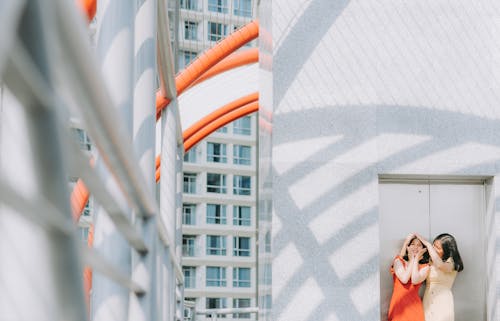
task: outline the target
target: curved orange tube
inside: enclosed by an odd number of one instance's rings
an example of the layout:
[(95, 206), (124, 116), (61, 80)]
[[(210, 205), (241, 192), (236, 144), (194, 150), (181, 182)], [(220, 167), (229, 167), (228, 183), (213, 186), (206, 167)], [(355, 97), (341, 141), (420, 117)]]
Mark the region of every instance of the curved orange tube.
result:
[(259, 105), (258, 101), (255, 101), (232, 111), (218, 118), (193, 134), (190, 138), (184, 141), (184, 148), (185, 152), (189, 151), (192, 147), (198, 143), (204, 138), (215, 131), (219, 128), (237, 119), (252, 113), (258, 111)]
[[(85, 300), (86, 302), (88, 311), (90, 311), (90, 293), (92, 286), (92, 270), (90, 267), (86, 266), (84, 269), (83, 273), (84, 289)], [(90, 249), (93, 246), (94, 232), (94, 227), (92, 224), (89, 229), (87, 244)]]
[[(243, 97), (242, 97), (219, 108), (213, 112), (198, 121), (182, 133), (184, 142), (197, 132), (212, 122), (234, 110), (253, 102), (258, 101), (258, 93), (256, 92)], [(160, 178), (160, 171), (159, 167), (161, 162), (160, 155), (155, 158), (156, 168), (155, 177), (157, 183)]]
[(82, 11), (85, 13), (89, 22), (93, 19), (96, 13), (96, 8), (97, 0), (78, 0), (77, 3)]
[(191, 84), (190, 87), (200, 83), (212, 77), (228, 70), (249, 64), (258, 62), (259, 55), (258, 54), (258, 48), (253, 48), (243, 51), (234, 53), (224, 59), (215, 65), (204, 73)]
[[(258, 30), (259, 32), (258, 22), (255, 20), (249, 23), (228, 36), (218, 43), (213, 47), (209, 49), (196, 59), (185, 69), (177, 75), (175, 80), (176, 84), (177, 94), (179, 95), (195, 81), (199, 77), (209, 69), (240, 47), (258, 37)], [(160, 116), (161, 110), (167, 106), (170, 101), (169, 99), (165, 97), (158, 91), (156, 95), (156, 102), (157, 120)]]
[(258, 92), (256, 92), (243, 97), (242, 97), (223, 106), (219, 108), (213, 112), (199, 120), (194, 124), (183, 132), (183, 140), (185, 141), (193, 135), (204, 127), (226, 114), (234, 110), (250, 103), (254, 101), (257, 101), (259, 97)]
[(90, 194), (89, 191), (81, 179), (78, 180), (74, 187), (70, 196), (70, 202), (72, 213), (72, 215), (74, 222), (78, 222), (83, 211), (89, 199)]

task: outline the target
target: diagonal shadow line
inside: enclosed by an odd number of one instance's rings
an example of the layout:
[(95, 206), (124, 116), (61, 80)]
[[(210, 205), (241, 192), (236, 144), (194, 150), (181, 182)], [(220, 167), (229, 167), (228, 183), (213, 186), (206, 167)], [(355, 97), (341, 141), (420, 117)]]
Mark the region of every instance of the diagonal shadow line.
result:
[[(486, 136), (483, 134), (478, 138), (476, 131), (472, 138), (471, 135), (459, 135), (455, 132), (449, 132), (454, 135), (447, 135), (455, 139), (451, 143), (447, 141), (439, 141), (436, 145), (437, 138), (433, 139), (432, 141), (421, 144), (415, 147), (409, 148), (414, 150), (419, 154), (425, 154), (431, 153), (434, 151), (440, 151), (446, 148), (452, 147), (464, 142), (471, 141), (483, 141), (489, 144), (496, 143), (498, 146), (497, 139)], [(465, 115), (459, 113), (450, 113), (455, 115), (459, 115), (460, 121), (466, 121), (470, 128), (470, 118), (474, 118), (476, 127), (481, 122), (479, 130), (484, 129), (484, 119), (475, 116)], [(468, 169), (464, 169), (459, 172), (464, 172), (469, 173), (470, 170), (484, 170), (485, 166), (492, 168), (499, 163), (494, 161), (493, 162), (480, 164), (472, 167)], [(414, 153), (409, 153), (407, 148), (406, 150), (402, 151), (397, 154), (390, 157), (388, 159), (395, 158), (399, 157), (399, 155), (410, 155), (408, 154), (414, 155)], [(301, 215), (297, 218), (298, 222), (305, 217), (308, 218), (311, 216), (305, 215), (304, 211), (300, 211)], [(416, 157), (412, 156), (411, 159), (407, 159), (399, 160), (399, 163), (406, 163), (415, 159)], [(301, 253), (306, 253), (308, 258), (310, 253), (310, 249), (309, 247), (305, 249), (301, 249)], [(288, 203), (285, 201), (283, 205), (289, 204), (293, 204), (293, 200), (291, 199), (290, 195), (287, 195), (289, 199)], [(288, 231), (283, 230), (278, 233), (283, 233), (289, 234), (286, 232), (290, 231), (289, 224), (285, 226)], [(280, 234), (275, 236), (275, 244), (280, 242)], [(488, 120), (491, 126), (495, 126), (498, 121)], [(435, 144), (431, 151), (429, 151), (428, 145)], [(451, 114), (447, 112), (438, 111), (439, 114)], [(276, 208), (280, 208), (280, 211), (284, 209), (278, 204), (276, 204)], [(394, 130), (396, 132), (401, 132), (401, 130), (399, 127)], [(307, 212), (315, 213), (316, 212), (313, 208)], [(281, 212), (289, 213), (294, 211), (285, 210)], [(296, 226), (300, 228), (304, 225), (298, 223)], [(307, 273), (295, 273), (298, 275), (307, 275)], [(315, 244), (314, 239), (312, 243), (304, 242), (304, 244)], [(430, 130), (426, 130), (422, 133), (428, 134)], [(428, 126), (434, 127), (437, 124), (429, 124)], [(301, 268), (301, 272), (306, 272), (311, 269), (302, 270)], [(382, 162), (391, 163), (386, 158), (386, 160)], [(352, 180), (352, 177), (345, 180), (345, 181)], [(288, 282), (291, 284), (297, 284), (294, 282)], [(299, 232), (303, 234), (302, 228)], [(448, 118), (447, 121), (449, 121), (449, 116), (444, 116)], [(287, 215), (287, 219), (290, 219), (289, 215)], [(273, 252), (277, 251), (274, 247)], [(281, 302), (277, 301), (275, 302), (278, 304)], [(456, 139), (456, 137), (460, 137), (460, 139)], [(360, 182), (357, 178), (356, 182)], [(281, 293), (286, 293), (286, 288), (285, 291)], [(393, 124), (390, 121), (389, 124)], [(441, 131), (440, 134), (444, 134)], [(359, 231), (359, 225), (357, 230)], [(317, 266), (317, 263), (313, 266)]]
[[(274, 55), (273, 62), (273, 73), (278, 76), (273, 77), (273, 79), (280, 79), (280, 86), (274, 86), (274, 106), (278, 106), (287, 90), (302, 67), (304, 61), (307, 61), (314, 50), (335, 21), (349, 4), (350, 0), (343, 0), (327, 1), (313, 0), (294, 25)], [(289, 59), (289, 52), (294, 52), (294, 59)], [(301, 44), (300, 49), (297, 48), (297, 44)], [(319, 21), (316, 17), (322, 17)]]
[[(348, 132), (359, 133), (359, 128), (350, 127), (354, 119), (361, 121), (366, 121), (366, 115), (376, 115), (376, 127), (369, 135), (381, 133), (405, 133), (419, 135), (432, 135), (438, 137), (448, 136), (453, 137), (469, 137), (472, 141), (481, 136), (480, 142), (500, 145), (500, 137), (490, 134), (500, 127), (500, 120), (487, 118), (456, 112), (432, 109), (424, 106), (373, 105), (371, 105), (344, 105), (340, 106), (322, 106), (317, 108), (275, 115), (273, 125), (276, 129), (273, 134), (273, 146), (289, 142), (328, 135), (341, 134)], [(294, 129), (286, 131), (286, 135), (276, 135), (280, 127), (279, 123)], [(468, 130), (456, 132), (457, 125)], [(405, 124), (405, 131), (401, 131), (401, 124)]]

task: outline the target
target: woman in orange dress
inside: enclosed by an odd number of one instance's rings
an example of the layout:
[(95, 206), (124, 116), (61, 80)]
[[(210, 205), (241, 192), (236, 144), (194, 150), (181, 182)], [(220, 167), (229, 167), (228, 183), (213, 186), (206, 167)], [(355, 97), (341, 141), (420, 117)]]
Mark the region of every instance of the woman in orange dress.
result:
[(427, 250), (415, 234), (409, 234), (404, 243), (399, 255), (395, 256), (391, 270), (394, 282), (393, 291), (388, 314), (388, 321), (424, 321), (424, 312), (422, 302), (419, 296), (419, 289), (423, 281), (425, 280), (429, 270), (429, 258)]

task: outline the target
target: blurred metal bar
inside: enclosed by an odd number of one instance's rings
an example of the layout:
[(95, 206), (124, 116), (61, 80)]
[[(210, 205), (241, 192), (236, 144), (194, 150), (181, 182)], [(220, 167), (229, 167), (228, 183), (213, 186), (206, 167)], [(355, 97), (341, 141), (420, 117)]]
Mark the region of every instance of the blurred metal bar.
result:
[(169, 21), (167, 11), (167, 0), (158, 0), (158, 25), (157, 32), (158, 54), (158, 67), (160, 83), (160, 91), (163, 96), (172, 100), (176, 98), (177, 94), (174, 77), (175, 73), (172, 57), (171, 42), (170, 36)]
[[(83, 24), (82, 17), (78, 15), (70, 2), (64, 1), (58, 1), (57, 14), (61, 44), (64, 56), (72, 57), (72, 68), (68, 68), (65, 72), (72, 82), (71, 86), (81, 104), (78, 109), (84, 121), (86, 128), (107, 166), (116, 178), (122, 190), (136, 212), (144, 216), (151, 216), (158, 212), (155, 200), (148, 191), (147, 185), (142, 176), (131, 146), (131, 140), (126, 138), (131, 136), (126, 134), (127, 130), (123, 126), (123, 120), (117, 118), (115, 104), (106, 89), (117, 84), (112, 81), (108, 84), (100, 77), (101, 73), (97, 67), (99, 63), (90, 58), (95, 56), (90, 47), (83, 39), (87, 37)], [(113, 6), (118, 6), (120, 1), (113, 0), (108, 2)], [(132, 71), (131, 65), (121, 67), (122, 72), (126, 70)], [(99, 1), (98, 7), (107, 7)], [(109, 39), (108, 45), (114, 42)], [(110, 16), (108, 20), (112, 20)]]
[(102, 274), (115, 282), (120, 285), (139, 295), (141, 295), (146, 292), (144, 288), (135, 282), (124, 272), (115, 267), (115, 265), (106, 259), (100, 254), (94, 250), (86, 246), (86, 244), (82, 244), (81, 249), (82, 254), (83, 252), (83, 259), (85, 263), (93, 268), (98, 272)]
[[(132, 123), (132, 137), (135, 155), (140, 167), (141, 173), (147, 185), (147, 191), (154, 200), (155, 198), (155, 144), (156, 132), (155, 128), (156, 118), (156, 63), (157, 54), (156, 45), (156, 33), (157, 23), (156, 18), (157, 0), (135, 1), (134, 46), (133, 90)], [(134, 223), (136, 228), (141, 234), (151, 251), (147, 253), (132, 253), (132, 278), (148, 290), (142, 296), (130, 296), (129, 321), (149, 321), (158, 320), (157, 302), (155, 298), (158, 277), (155, 271), (156, 249), (155, 245), (158, 238), (158, 231), (156, 225), (158, 216), (144, 217), (138, 213), (134, 213)]]
[[(83, 180), (99, 204), (105, 208), (107, 213), (112, 221), (123, 236), (136, 251), (145, 253), (149, 250), (143, 239), (135, 229), (127, 216), (127, 210), (124, 204), (115, 199), (108, 190), (103, 180), (94, 169), (90, 168), (90, 158), (79, 149), (75, 142), (68, 141), (67, 145), (69, 149), (68, 155), (69, 159), (70, 172), (77, 173)], [(68, 132), (68, 137), (70, 136)]]

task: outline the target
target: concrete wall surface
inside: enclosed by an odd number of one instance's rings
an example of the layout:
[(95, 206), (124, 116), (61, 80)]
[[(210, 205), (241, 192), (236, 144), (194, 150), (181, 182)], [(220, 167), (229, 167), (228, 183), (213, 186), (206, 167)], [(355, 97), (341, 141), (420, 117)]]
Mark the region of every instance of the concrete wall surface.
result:
[[(272, 95), (266, 95), (264, 99), (272, 99), (272, 130), (261, 141), (272, 140), (272, 175), (266, 179), (272, 190), (272, 244), (272, 313), (262, 319), (280, 321), (302, 320), (315, 321), (347, 321), (380, 320), (378, 190), (378, 176), (385, 174), (408, 175), (444, 175), (493, 177), (496, 183), (500, 170), (500, 107), (499, 66), (500, 2), (492, 0), (428, 0), (416, 1), (336, 0), (274, 0), (272, 4)], [(497, 295), (488, 306), (490, 320), (496, 319)], [(499, 228), (488, 229), (496, 241)], [(497, 188), (494, 193), (495, 205), (500, 202)], [(262, 217), (270, 213), (260, 212)]]

